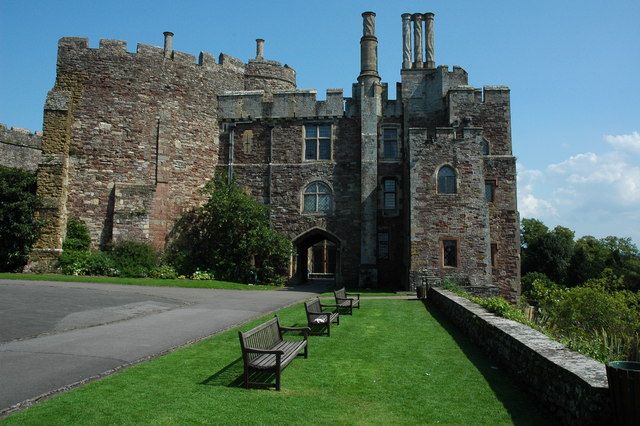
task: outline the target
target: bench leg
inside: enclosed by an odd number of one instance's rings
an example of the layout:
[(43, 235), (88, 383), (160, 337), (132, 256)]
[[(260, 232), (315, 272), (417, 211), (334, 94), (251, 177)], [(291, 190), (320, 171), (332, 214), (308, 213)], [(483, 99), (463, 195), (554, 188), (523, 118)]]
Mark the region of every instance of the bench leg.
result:
[(244, 385), (247, 390), (249, 387), (249, 375), (248, 368), (249, 367), (245, 366), (244, 371)]
[(276, 390), (279, 391), (281, 390), (281, 385), (280, 381), (281, 377), (281, 370), (278, 365), (278, 367), (276, 369)]
[(308, 358), (308, 345), (309, 344), (305, 345), (304, 352), (304, 358)]

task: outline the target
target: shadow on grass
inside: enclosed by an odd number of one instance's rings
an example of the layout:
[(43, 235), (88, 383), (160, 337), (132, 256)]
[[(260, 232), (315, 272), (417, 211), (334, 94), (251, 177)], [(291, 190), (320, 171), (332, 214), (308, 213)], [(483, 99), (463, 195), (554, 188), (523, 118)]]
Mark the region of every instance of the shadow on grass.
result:
[(243, 361), (242, 357), (239, 357), (200, 383), (201, 385), (234, 387), (243, 387)]
[[(522, 388), (520, 384), (506, 377), (506, 371), (496, 364), (461, 331), (447, 320), (447, 318), (425, 300), (421, 301), (429, 313), (438, 323), (453, 339), (466, 356), (483, 376), (501, 402), (509, 413), (514, 424), (521, 425), (527, 425), (558, 424), (552, 415), (545, 411), (544, 407), (540, 406), (535, 399)], [(515, 387), (519, 392), (514, 392)]]

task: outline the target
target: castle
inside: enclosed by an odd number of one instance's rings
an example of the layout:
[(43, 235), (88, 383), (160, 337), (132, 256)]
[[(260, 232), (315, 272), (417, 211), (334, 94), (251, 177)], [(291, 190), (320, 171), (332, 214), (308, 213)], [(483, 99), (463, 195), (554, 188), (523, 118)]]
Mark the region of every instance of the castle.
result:
[(292, 238), (295, 250), (290, 267), (292, 281), (303, 281), (309, 277), (335, 277), (337, 282), (352, 286), (406, 289), (452, 276), (479, 294), (500, 294), (514, 301), (520, 293), (519, 218), (516, 203), (516, 172), (511, 141), (509, 88), (502, 86), (469, 87), (467, 71), (459, 67), (436, 66), (434, 51), (434, 14), (402, 14), (402, 80), (397, 85), (397, 99), (388, 99), (388, 87), (379, 76), (374, 12), (364, 12), (361, 44), (361, 68), (350, 97), (345, 97), (342, 89), (327, 89), (326, 100), (316, 100), (316, 90), (297, 90), (295, 69), (264, 58), (264, 40), (257, 40), (257, 56), (246, 63), (223, 53), (216, 59), (203, 51), (198, 57), (173, 50), (173, 34), (165, 31), (164, 48), (138, 44), (136, 53), (128, 53), (125, 41), (101, 40), (98, 48), (89, 48), (86, 38), (65, 37), (59, 40), (56, 82), (45, 102), (41, 162), (38, 169), (38, 191), (46, 203), (40, 214), (49, 220), (32, 254), (32, 269), (51, 262), (61, 250), (67, 218), (78, 217), (87, 224), (96, 248), (122, 239), (142, 239), (160, 248), (180, 213), (204, 201), (199, 190), (218, 173), (228, 177), (270, 207), (272, 226)]

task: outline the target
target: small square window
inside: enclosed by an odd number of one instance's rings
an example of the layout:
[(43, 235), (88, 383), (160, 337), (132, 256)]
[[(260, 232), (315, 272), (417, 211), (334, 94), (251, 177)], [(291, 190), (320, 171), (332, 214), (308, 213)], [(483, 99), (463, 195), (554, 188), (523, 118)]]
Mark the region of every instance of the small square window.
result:
[(397, 208), (397, 187), (395, 179), (384, 179), (382, 183), (383, 183), (383, 208), (386, 210), (393, 210)]
[(457, 256), (457, 240), (442, 240), (442, 254), (443, 266), (448, 267), (458, 267)]

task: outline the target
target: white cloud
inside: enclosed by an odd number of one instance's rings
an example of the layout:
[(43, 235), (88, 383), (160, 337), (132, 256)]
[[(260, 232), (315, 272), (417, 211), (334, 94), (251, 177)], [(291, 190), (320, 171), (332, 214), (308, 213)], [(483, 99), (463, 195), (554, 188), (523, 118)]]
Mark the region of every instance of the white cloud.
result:
[(604, 135), (604, 140), (611, 145), (616, 149), (627, 151), (634, 153), (640, 153), (640, 132), (635, 131), (629, 134), (617, 135)]
[(613, 235), (622, 236), (630, 236), (640, 244), (640, 157), (632, 153), (640, 151), (640, 133), (635, 132), (625, 135), (605, 135), (603, 138), (610, 150), (602, 153), (587, 152), (577, 154), (557, 163), (549, 164), (544, 170), (528, 169), (518, 162), (518, 206), (522, 217), (533, 217), (542, 220), (550, 227), (560, 224), (575, 229), (578, 235), (590, 234), (597, 236)]

